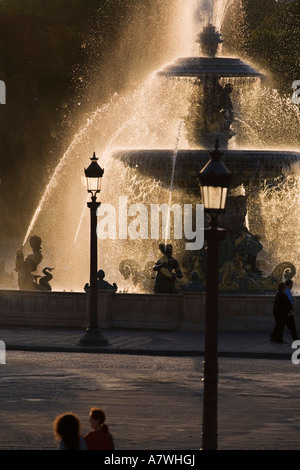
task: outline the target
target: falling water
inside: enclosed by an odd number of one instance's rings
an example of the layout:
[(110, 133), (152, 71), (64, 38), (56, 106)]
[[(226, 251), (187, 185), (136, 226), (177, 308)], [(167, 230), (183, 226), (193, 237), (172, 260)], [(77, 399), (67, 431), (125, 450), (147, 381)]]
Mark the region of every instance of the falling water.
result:
[(195, 5), (194, 14), (194, 20), (198, 21), (202, 25), (206, 24), (211, 23), (215, 26), (218, 31), (221, 30), (222, 25), (227, 11), (233, 0), (198, 0)]
[(216, 27), (217, 30), (221, 30), (227, 11), (231, 4), (232, 4), (233, 0), (219, 0), (215, 2), (213, 2), (213, 11), (212, 22)]
[(99, 109), (96, 110), (88, 119), (85, 125), (83, 125), (77, 134), (76, 134), (68, 148), (62, 157), (60, 161), (56, 167), (52, 176), (44, 192), (30, 223), (26, 233), (24, 239), (22, 246), (24, 246), (27, 241), (30, 234), (36, 222), (45, 202), (50, 194), (55, 188), (57, 184), (57, 178), (61, 171), (63, 171), (65, 162), (71, 154), (74, 149), (82, 140), (93, 124), (95, 119), (101, 117), (105, 112), (108, 107), (112, 106), (115, 97), (113, 97), (110, 102), (104, 105)]
[(172, 198), (174, 183), (174, 178), (176, 163), (179, 147), (179, 143), (181, 135), (182, 124), (182, 120), (180, 120), (178, 128), (178, 134), (175, 147), (174, 152), (172, 156), (172, 169), (170, 186), (169, 195), (168, 209), (168, 213), (166, 221), (165, 236), (165, 244), (167, 244), (167, 241), (168, 227), (170, 227), (170, 214), (171, 210)]

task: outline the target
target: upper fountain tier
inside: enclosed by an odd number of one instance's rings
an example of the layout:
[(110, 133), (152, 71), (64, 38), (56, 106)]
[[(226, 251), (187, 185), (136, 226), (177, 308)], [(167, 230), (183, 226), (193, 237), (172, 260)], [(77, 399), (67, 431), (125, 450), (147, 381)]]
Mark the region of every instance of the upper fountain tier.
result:
[(157, 74), (168, 77), (192, 78), (197, 85), (194, 91), (188, 115), (186, 119), (187, 136), (190, 144), (197, 147), (211, 148), (217, 138), (222, 148), (227, 149), (229, 140), (236, 134), (231, 127), (234, 122), (234, 113), (233, 104), (230, 95), (233, 90), (232, 84), (228, 83), (223, 87), (218, 81), (222, 78), (238, 77), (247, 78), (261, 78), (262, 74), (249, 65), (237, 58), (221, 57), (216, 55), (219, 44), (223, 41), (213, 25), (209, 23), (197, 37), (197, 41), (200, 45), (202, 57), (194, 57), (179, 58), (173, 64), (169, 65)]
[[(206, 57), (180, 58), (174, 64), (167, 66), (160, 74), (169, 77), (186, 77), (199, 78), (196, 90), (192, 97), (188, 116), (184, 119), (188, 140), (192, 144), (190, 149), (185, 150), (179, 149), (176, 153), (176, 163), (174, 171), (174, 186), (186, 191), (198, 191), (198, 183), (197, 174), (207, 161), (208, 157), (208, 150), (214, 148), (217, 139), (223, 151), (224, 160), (230, 171), (234, 173), (233, 183), (236, 187), (242, 184), (248, 185), (270, 179), (281, 177), (299, 168), (300, 156), (298, 152), (284, 151), (228, 150), (227, 145), (229, 140), (234, 134), (230, 127), (234, 120), (234, 113), (230, 94), (232, 90), (231, 84), (226, 84), (223, 88), (219, 83), (219, 77), (254, 77), (261, 78), (262, 74), (238, 59), (215, 56), (218, 46), (222, 42), (221, 35), (215, 31), (215, 27), (209, 23), (197, 37), (197, 41), (201, 46), (201, 51)], [(131, 150), (114, 152), (113, 157), (144, 175), (150, 175), (155, 179), (168, 187), (174, 160), (174, 150), (157, 149), (155, 150)]]
[(197, 37), (197, 42), (200, 44), (201, 50), (204, 56), (198, 57), (189, 57), (177, 59), (174, 64), (168, 66), (163, 70), (159, 72), (159, 75), (170, 77), (183, 77), (200, 78), (204, 76), (229, 77), (254, 77), (261, 78), (262, 74), (249, 65), (237, 58), (220, 57), (216, 56), (218, 45), (223, 42), (220, 34), (216, 31), (214, 26), (209, 23)]
[(190, 57), (177, 59), (175, 63), (166, 67), (166, 68), (157, 74), (169, 77), (177, 77), (200, 78), (204, 76), (228, 77), (249, 77), (261, 78), (262, 74), (257, 71), (251, 66), (236, 58), (218, 57)]

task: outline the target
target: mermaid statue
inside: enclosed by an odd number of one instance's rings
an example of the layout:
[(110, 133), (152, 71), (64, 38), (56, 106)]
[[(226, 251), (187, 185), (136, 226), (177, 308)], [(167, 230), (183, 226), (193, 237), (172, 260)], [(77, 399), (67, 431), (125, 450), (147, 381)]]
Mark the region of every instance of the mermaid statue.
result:
[(32, 253), (28, 255), (24, 258), (23, 249), (17, 251), (16, 255), (15, 264), (15, 270), (18, 274), (18, 284), (20, 290), (40, 290), (44, 291), (46, 290), (51, 291), (52, 289), (49, 283), (53, 277), (51, 272), (54, 268), (45, 267), (42, 272), (43, 272), (44, 276), (37, 275), (32, 273), (36, 271), (38, 266), (41, 262), (43, 258), (41, 251), (41, 243), (42, 241), (40, 237), (34, 234), (29, 241), (30, 246), (32, 249)]

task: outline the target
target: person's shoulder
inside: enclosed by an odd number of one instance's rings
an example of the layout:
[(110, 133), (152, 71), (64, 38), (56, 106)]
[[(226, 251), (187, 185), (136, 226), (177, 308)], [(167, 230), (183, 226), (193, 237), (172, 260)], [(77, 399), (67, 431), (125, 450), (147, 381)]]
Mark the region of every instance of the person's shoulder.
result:
[(95, 430), (94, 432), (93, 430), (88, 432), (83, 436), (84, 438), (84, 439), (88, 437), (93, 436), (95, 434)]

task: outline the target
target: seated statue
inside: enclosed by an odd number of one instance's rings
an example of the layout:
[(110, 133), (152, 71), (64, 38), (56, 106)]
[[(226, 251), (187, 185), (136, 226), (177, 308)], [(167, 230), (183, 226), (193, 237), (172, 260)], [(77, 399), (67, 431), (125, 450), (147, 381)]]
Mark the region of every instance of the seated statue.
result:
[[(52, 271), (53, 268), (49, 268), (47, 267), (42, 270), (45, 276), (35, 275), (31, 273), (36, 271), (38, 265), (39, 265), (43, 258), (41, 251), (41, 238), (35, 235), (30, 238), (29, 243), (32, 249), (32, 253), (28, 255), (24, 258), (22, 249), (17, 251), (16, 258), (15, 266), (15, 270), (18, 274), (18, 284), (20, 290), (52, 290), (49, 282), (53, 276), (47, 271)], [(39, 282), (36, 281), (40, 278)]]
[[(117, 287), (116, 283), (111, 284), (105, 280), (104, 281), (105, 273), (103, 270), (99, 270), (97, 273), (97, 289), (105, 290), (109, 290), (115, 292), (117, 291)], [(84, 290), (86, 290), (90, 288), (89, 284), (87, 282), (84, 287)]]
[(176, 284), (176, 280), (184, 278), (180, 268), (179, 264), (177, 260), (173, 258), (172, 253), (173, 249), (171, 244), (160, 244), (159, 248), (163, 255), (154, 265), (153, 270), (157, 272), (155, 280), (154, 289), (154, 293), (166, 293), (177, 294), (178, 290)]

